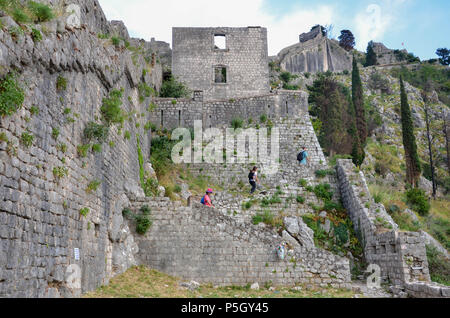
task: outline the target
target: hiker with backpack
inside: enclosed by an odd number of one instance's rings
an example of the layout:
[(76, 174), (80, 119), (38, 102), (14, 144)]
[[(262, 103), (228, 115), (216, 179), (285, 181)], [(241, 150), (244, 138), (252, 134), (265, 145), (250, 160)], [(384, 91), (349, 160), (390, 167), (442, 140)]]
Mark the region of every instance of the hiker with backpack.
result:
[(210, 196), (213, 192), (213, 191), (210, 187), (206, 192), (206, 194), (202, 197), (201, 202), (203, 205), (208, 206), (214, 208), (215, 208), (212, 203)]
[(255, 191), (257, 187), (257, 182), (260, 182), (258, 181), (257, 172), (258, 168), (255, 166), (250, 172), (248, 176), (250, 185), (252, 186), (251, 192), (249, 193), (253, 194)]
[(306, 152), (306, 147), (303, 147), (303, 149), (297, 156), (297, 160), (298, 160), (300, 165), (307, 165), (309, 162), (309, 156), (307, 150)]

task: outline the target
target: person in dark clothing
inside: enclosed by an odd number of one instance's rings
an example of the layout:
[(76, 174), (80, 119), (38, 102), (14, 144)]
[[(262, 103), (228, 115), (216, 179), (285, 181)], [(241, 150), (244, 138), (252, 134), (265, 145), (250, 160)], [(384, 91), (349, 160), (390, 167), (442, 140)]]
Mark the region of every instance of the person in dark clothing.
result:
[(252, 195), (255, 192), (257, 185), (258, 180), (257, 173), (258, 168), (257, 167), (253, 167), (253, 168), (250, 172), (248, 176), (250, 185), (252, 186), (251, 193)]

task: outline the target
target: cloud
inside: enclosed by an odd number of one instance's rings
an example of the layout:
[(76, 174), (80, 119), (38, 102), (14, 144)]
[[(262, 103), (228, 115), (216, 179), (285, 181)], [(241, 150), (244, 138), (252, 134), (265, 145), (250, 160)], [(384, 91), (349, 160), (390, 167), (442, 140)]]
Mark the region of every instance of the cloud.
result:
[(274, 56), (285, 47), (297, 43), (299, 34), (308, 31), (315, 24), (329, 25), (333, 19), (333, 7), (324, 5), (306, 9), (301, 7), (294, 8), (290, 13), (279, 16), (265, 10), (264, 0), (192, 0), (188, 1), (174, 0), (161, 1), (157, 0), (99, 0), (108, 20), (123, 20), (131, 35), (149, 40), (153, 37), (157, 39), (171, 43), (172, 35), (172, 27), (213, 27), (224, 26), (231, 27), (262, 26), (268, 28), (269, 54)]
[(398, 21), (398, 14), (400, 7), (410, 0), (385, 0), (378, 4), (370, 4), (361, 12), (356, 15), (354, 22), (356, 32), (355, 33), (357, 39), (356, 48), (365, 52), (367, 45), (367, 43), (372, 40), (377, 41), (381, 41), (386, 32)]

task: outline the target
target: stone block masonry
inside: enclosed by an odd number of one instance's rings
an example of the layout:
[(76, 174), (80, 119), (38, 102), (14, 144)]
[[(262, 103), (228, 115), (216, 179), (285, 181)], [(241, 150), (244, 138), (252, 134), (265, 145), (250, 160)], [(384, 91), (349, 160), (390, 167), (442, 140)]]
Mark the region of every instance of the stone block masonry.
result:
[(449, 287), (431, 283), (430, 278), (424, 240), (419, 232), (409, 232), (399, 231), (397, 225), (387, 213), (383, 205), (375, 203), (371, 197), (363, 174), (355, 168), (351, 160), (339, 159), (337, 163), (337, 175), (343, 204), (348, 212), (356, 230), (359, 234), (363, 244), (365, 257), (368, 264), (376, 264), (380, 266), (382, 278), (387, 279), (392, 283), (404, 287), (405, 291), (414, 297), (449, 297)]
[[(86, 159), (77, 155), (77, 146), (84, 144), (83, 131), (89, 121), (99, 122), (101, 101), (114, 88), (124, 88), (122, 109), (127, 113), (145, 111), (138, 102), (138, 85), (142, 79), (144, 60), (139, 56), (135, 67), (129, 51), (117, 49), (107, 41), (99, 39), (96, 33), (81, 28), (43, 34), (43, 40), (35, 43), (27, 32), (16, 40), (8, 32), (0, 29), (0, 66), (6, 71), (14, 68), (19, 70), (18, 81), (24, 89), (25, 99), (24, 106), (12, 116), (0, 118), (0, 131), (9, 141), (0, 141), (0, 297), (73, 297), (106, 284), (113, 275), (120, 273), (136, 263), (134, 256), (137, 247), (121, 215), (123, 207), (129, 205), (129, 198), (142, 194), (139, 184), (139, 162), (136, 137), (140, 136), (140, 146), (144, 160), (148, 160), (150, 147), (150, 135), (144, 131), (144, 121), (138, 129), (136, 116), (124, 123), (123, 132), (119, 133), (118, 126), (112, 126), (107, 143), (103, 143), (100, 153), (89, 151)], [(69, 276), (67, 270), (69, 265), (76, 265), (80, 270), (81, 288), (71, 288), (68, 282)], [(35, 137), (28, 149), (20, 140), (24, 131)], [(95, 180), (102, 182), (97, 190), (87, 193), (88, 184)], [(53, 168), (67, 169), (67, 176), (56, 177)], [(58, 77), (64, 78), (67, 84), (64, 89), (56, 89)], [(161, 85), (145, 77), (148, 86)], [(90, 209), (86, 217), (79, 214), (82, 208)], [(123, 138), (124, 131), (130, 131), (130, 140)], [(53, 128), (60, 132), (57, 137), (52, 137)], [(33, 105), (38, 111), (30, 111)]]
[[(135, 235), (139, 250), (137, 257), (140, 263), (183, 279), (220, 285), (244, 285), (257, 282), (261, 285), (269, 281), (276, 285), (292, 286), (299, 284), (325, 287), (329, 285), (339, 288), (349, 287), (350, 279), (349, 260), (321, 249), (301, 246), (285, 232), (283, 237), (269, 228), (240, 223), (214, 209), (195, 204), (190, 207), (176, 206), (166, 199), (156, 200), (138, 200), (132, 202), (132, 209), (137, 210), (146, 205), (150, 206), (153, 225), (145, 236)], [(279, 260), (276, 253), (276, 247), (285, 240), (292, 244), (292, 253), (284, 260)]]
[[(222, 99), (257, 95), (268, 93), (270, 89), (269, 84), (268, 50), (267, 41), (267, 30), (261, 27), (229, 28), (173, 28), (173, 38), (172, 69), (173, 75), (193, 90), (199, 90), (204, 92), (204, 98), (208, 100), (213, 99)], [(225, 70), (226, 78), (224, 82), (216, 82), (215, 73), (218, 67)], [(226, 43), (224, 48), (215, 47), (215, 35), (224, 38)]]

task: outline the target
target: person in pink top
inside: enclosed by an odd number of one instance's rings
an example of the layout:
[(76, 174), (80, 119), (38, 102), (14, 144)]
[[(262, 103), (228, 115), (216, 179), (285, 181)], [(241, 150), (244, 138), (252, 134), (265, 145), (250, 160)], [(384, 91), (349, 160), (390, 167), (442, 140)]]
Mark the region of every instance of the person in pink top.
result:
[(213, 191), (210, 187), (206, 192), (205, 196), (202, 198), (201, 202), (202, 204), (207, 206), (211, 207), (215, 208), (214, 207), (211, 200), (210, 195), (210, 194), (214, 192)]

